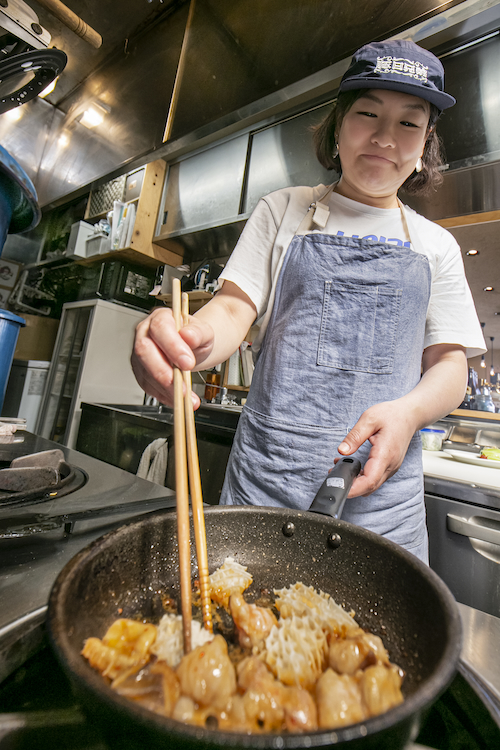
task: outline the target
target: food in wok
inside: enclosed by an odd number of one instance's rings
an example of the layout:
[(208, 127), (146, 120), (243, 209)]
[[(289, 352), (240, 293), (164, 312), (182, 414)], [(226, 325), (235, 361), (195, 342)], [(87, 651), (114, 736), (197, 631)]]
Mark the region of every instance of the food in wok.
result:
[(230, 557), (210, 577), (212, 600), (219, 608), (215, 618), (220, 632), (214, 635), (203, 629), (197, 621), (192, 622), (192, 651), (183, 654), (182, 618), (174, 613), (165, 614), (157, 625), (126, 619), (116, 619), (101, 640), (94, 637), (86, 639), (82, 654), (110, 683), (117, 692), (157, 713), (185, 723), (236, 732), (253, 733), (286, 732), (297, 733), (348, 726), (383, 713), (404, 700), (401, 691), (403, 671), (391, 662), (381, 638), (360, 628), (354, 618), (325, 593), (298, 583), (265, 596), (255, 604), (247, 602), (242, 593), (252, 584), (252, 575)]

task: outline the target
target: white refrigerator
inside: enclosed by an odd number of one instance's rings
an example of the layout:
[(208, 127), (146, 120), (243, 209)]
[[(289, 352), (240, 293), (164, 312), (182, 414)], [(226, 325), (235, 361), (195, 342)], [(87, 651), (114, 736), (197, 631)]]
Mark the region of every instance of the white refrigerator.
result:
[(145, 394), (135, 379), (130, 362), (135, 330), (138, 323), (147, 316), (145, 312), (100, 299), (68, 303), (64, 305), (36, 429), (37, 434), (65, 445), (71, 448), (75, 448), (81, 415), (81, 402), (124, 404), (143, 404)]

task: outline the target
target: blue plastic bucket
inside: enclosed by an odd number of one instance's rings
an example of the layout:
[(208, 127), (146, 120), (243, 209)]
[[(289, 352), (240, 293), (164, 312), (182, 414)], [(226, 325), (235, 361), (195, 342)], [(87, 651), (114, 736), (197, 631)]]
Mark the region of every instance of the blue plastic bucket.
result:
[(26, 324), (24, 319), (10, 312), (4, 310), (0, 310), (0, 413), (3, 406), (3, 402), (16, 346), (20, 328)]

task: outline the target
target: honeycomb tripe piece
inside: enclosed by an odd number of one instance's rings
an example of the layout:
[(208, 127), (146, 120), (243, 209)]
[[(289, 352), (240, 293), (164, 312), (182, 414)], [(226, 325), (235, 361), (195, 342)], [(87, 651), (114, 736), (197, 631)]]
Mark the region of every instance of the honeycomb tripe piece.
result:
[(221, 605), (227, 609), (229, 604), (229, 598), (233, 593), (242, 594), (251, 584), (253, 580), (251, 574), (247, 572), (247, 568), (235, 561), (232, 557), (228, 557), (224, 561), (222, 566), (214, 571), (209, 577), (212, 600)]
[(306, 586), (300, 581), (288, 587), (274, 591), (276, 598), (275, 605), (279, 611), (281, 619), (286, 619), (294, 615), (301, 616), (311, 613), (324, 631), (338, 635), (346, 635), (349, 631), (359, 627), (353, 616), (336, 603), (330, 595), (322, 591), (317, 591), (311, 586)]
[(321, 674), (325, 666), (327, 654), (327, 636), (314, 614), (299, 616), (292, 614), (289, 618), (279, 620), (278, 626), (274, 626), (266, 640), (265, 660), (277, 678), (286, 685), (294, 685), (306, 688), (312, 687)]
[[(184, 654), (182, 615), (166, 614), (161, 619), (158, 625), (156, 641), (150, 649), (158, 658), (167, 663), (170, 667), (175, 668), (180, 662)], [(214, 637), (214, 634), (203, 628), (197, 620), (191, 620), (191, 645), (192, 649), (211, 641)]]

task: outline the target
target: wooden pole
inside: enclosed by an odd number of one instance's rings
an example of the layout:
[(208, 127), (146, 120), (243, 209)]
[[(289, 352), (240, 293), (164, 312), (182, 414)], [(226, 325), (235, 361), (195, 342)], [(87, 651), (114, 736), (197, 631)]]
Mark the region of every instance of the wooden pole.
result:
[(76, 34), (94, 47), (99, 48), (102, 44), (102, 37), (91, 27), (59, 0), (37, 0), (38, 4), (45, 8)]

